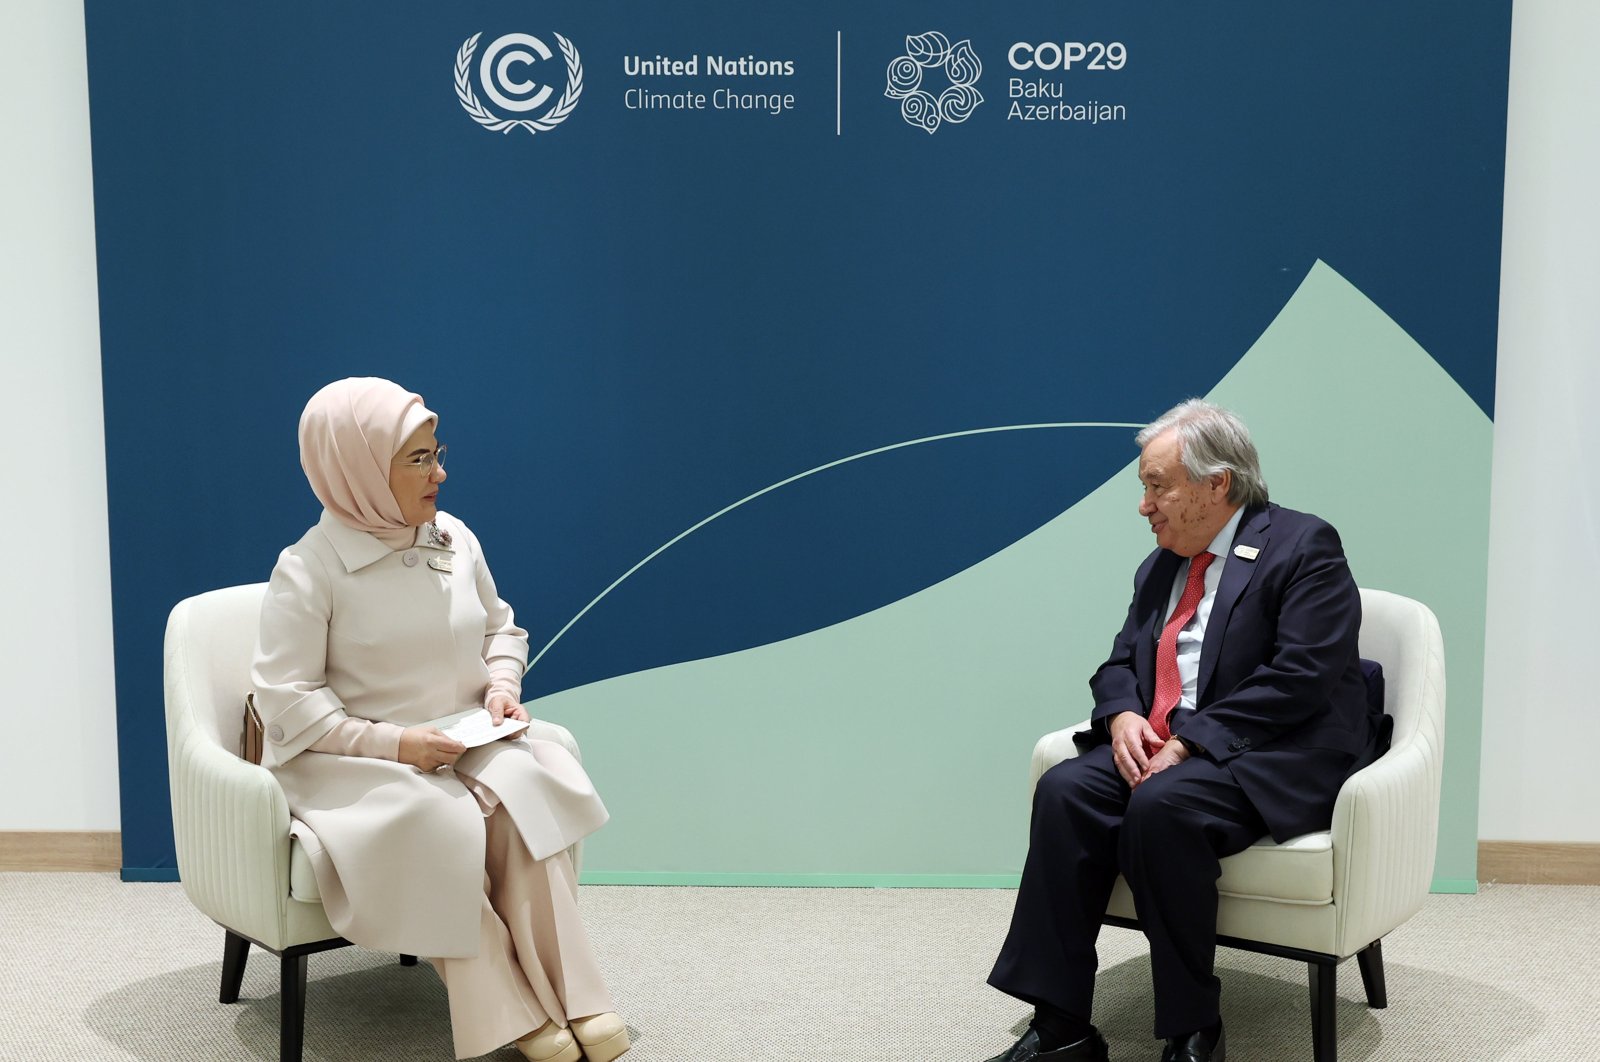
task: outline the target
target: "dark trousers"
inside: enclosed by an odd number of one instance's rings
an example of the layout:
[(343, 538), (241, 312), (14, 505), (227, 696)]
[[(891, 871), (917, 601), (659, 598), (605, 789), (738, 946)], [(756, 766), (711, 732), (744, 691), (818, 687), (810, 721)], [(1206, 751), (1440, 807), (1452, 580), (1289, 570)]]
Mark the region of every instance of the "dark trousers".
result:
[(992, 986), (1033, 1005), (1045, 1004), (1089, 1021), (1098, 962), (1095, 942), (1118, 872), (1128, 878), (1141, 927), (1150, 941), (1157, 1038), (1178, 1036), (1209, 1026), (1220, 1017), (1220, 984), (1214, 973), (1219, 859), (1245, 849), (1269, 831), (1226, 767), (1197, 756), (1155, 775), (1132, 791), (1114, 768), (1109, 745), (1101, 745), (1044, 773), (1035, 791), (1029, 850), (1009, 932), (988, 981)]

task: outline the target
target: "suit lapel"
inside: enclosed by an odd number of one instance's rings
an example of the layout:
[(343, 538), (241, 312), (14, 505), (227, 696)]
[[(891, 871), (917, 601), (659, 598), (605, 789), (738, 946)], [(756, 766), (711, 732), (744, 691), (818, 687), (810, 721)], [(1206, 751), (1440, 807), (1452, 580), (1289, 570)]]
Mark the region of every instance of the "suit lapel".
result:
[[(1270, 511), (1264, 508), (1245, 513), (1233, 540), (1232, 550), (1223, 569), (1216, 596), (1207, 622), (1196, 686), (1197, 707), (1209, 702), (1207, 693), (1231, 612), (1256, 572), (1269, 539)], [(1238, 555), (1237, 547), (1255, 548), (1257, 555), (1248, 559)]]

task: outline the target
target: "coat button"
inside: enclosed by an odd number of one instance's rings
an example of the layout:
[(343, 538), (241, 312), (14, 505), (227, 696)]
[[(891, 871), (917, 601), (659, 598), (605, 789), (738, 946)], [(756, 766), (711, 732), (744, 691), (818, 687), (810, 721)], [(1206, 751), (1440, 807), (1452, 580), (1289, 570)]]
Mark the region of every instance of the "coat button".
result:
[(416, 550), (408, 550), (403, 555), (402, 560), (406, 567), (415, 567), (419, 562), (419, 555)]
[(281, 726), (274, 724), (268, 728), (267, 734), (270, 740), (274, 743), (281, 743), (284, 736)]

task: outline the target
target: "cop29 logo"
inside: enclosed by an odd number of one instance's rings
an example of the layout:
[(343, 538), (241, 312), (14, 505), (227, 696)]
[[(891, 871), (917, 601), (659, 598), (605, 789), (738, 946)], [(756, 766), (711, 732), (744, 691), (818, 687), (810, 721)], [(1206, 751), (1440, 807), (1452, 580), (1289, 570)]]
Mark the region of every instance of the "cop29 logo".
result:
[[(578, 51), (571, 41), (559, 34), (552, 34), (564, 61), (557, 64), (553, 50), (540, 39), (525, 33), (508, 33), (496, 39), (483, 49), (476, 80), (494, 107), (487, 106), (474, 90), (472, 72), (474, 57), (482, 32), (467, 39), (458, 50), (454, 71), (455, 92), (462, 107), (474, 121), (489, 131), (507, 133), (514, 128), (525, 128), (530, 135), (551, 130), (567, 119), (579, 102), (583, 87), (583, 71)], [(554, 104), (545, 109), (556, 89), (548, 81), (553, 77), (559, 78), (561, 93)], [(542, 111), (536, 116), (520, 117)]]
[[(906, 122), (933, 134), (943, 122), (958, 123), (966, 121), (984, 99), (975, 86), (982, 73), (982, 64), (967, 39), (952, 45), (945, 35), (935, 30), (906, 37), (906, 53), (893, 59), (888, 66), (886, 96), (900, 101), (901, 114)], [(923, 85), (926, 76), (941, 69), (947, 85), (936, 96)]]

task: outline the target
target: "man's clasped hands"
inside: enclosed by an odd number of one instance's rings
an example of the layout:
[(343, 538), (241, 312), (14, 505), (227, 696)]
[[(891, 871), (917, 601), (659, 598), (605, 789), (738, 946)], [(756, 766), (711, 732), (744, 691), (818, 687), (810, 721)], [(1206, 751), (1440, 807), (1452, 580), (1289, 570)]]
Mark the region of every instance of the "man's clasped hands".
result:
[(1112, 717), (1109, 726), (1115, 767), (1131, 789), (1136, 788), (1151, 776), (1188, 758), (1190, 753), (1187, 747), (1175, 737), (1163, 740), (1143, 714), (1133, 711), (1126, 711)]

